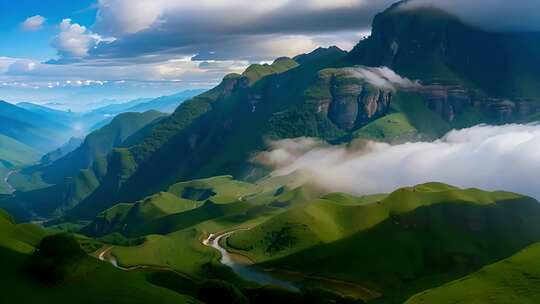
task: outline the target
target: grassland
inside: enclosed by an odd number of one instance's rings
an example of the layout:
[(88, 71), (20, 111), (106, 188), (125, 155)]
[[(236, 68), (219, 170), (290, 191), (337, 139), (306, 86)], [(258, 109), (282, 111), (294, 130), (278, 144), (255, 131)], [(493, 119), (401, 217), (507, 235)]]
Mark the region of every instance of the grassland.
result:
[(385, 294), (384, 303), (399, 303), (418, 291), (459, 278), (483, 266), (509, 256), (540, 238), (540, 225), (533, 219), (540, 215), (540, 207), (536, 201), (516, 194), (504, 192), (486, 192), (476, 189), (460, 189), (442, 184), (432, 183), (398, 190), (386, 196), (382, 195), (362, 200), (342, 194), (329, 195), (306, 206), (294, 207), (271, 218), (250, 230), (237, 232), (228, 238), (226, 246), (248, 256), (263, 267), (285, 269), (358, 283)]
[(485, 267), (475, 273), (435, 288), (422, 292), (414, 296), (405, 303), (410, 304), (426, 304), (430, 303), (447, 304), (463, 304), (467, 303), (490, 304), (516, 303), (531, 304), (540, 302), (540, 262), (537, 260), (540, 255), (540, 244), (535, 244), (523, 250), (509, 258)]
[(126, 272), (116, 269), (107, 263), (101, 262), (91, 257), (85, 257), (70, 267), (68, 278), (60, 283), (50, 284), (45, 284), (35, 278), (27, 268), (29, 256), (40, 241), (45, 235), (45, 231), (39, 227), (31, 224), (15, 224), (7, 213), (0, 209), (0, 267), (3, 273), (8, 279), (3, 281), (0, 287), (0, 293), (3, 301), (25, 303), (42, 303), (45, 298), (47, 302), (58, 303), (148, 303), (199, 303), (191, 298), (151, 284), (146, 279), (147, 274)]

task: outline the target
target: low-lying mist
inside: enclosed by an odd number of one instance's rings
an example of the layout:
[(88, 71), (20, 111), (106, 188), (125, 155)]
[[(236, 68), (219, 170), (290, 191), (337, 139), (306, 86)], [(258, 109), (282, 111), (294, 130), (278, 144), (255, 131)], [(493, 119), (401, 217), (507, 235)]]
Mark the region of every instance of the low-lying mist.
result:
[(390, 192), (398, 188), (433, 181), (446, 183), (465, 188), (473, 187), (489, 190), (506, 190), (531, 196), (540, 200), (540, 124), (521, 125), (512, 124), (501, 126), (490, 126), (482, 125), (450, 132), (440, 139), (432, 142), (418, 142), (393, 145), (384, 143), (357, 141), (347, 145), (334, 146), (313, 138), (299, 138), (269, 142), (270, 150), (257, 155), (253, 160), (271, 168), (273, 176), (280, 176), (299, 171), (307, 174), (313, 182), (329, 191), (338, 191), (359, 195)]

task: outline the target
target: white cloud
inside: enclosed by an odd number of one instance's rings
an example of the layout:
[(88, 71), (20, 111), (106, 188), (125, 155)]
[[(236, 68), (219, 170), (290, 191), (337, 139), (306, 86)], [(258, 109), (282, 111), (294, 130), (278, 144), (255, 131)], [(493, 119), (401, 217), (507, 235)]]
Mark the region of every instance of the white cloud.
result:
[(57, 49), (60, 56), (70, 58), (82, 58), (87, 56), (90, 49), (95, 47), (102, 42), (111, 42), (115, 40), (112, 38), (105, 38), (86, 29), (87, 28), (76, 23), (72, 23), (72, 19), (65, 19), (59, 24), (60, 32), (52, 41), (52, 46)]
[(357, 194), (366, 194), (390, 192), (400, 187), (409, 186), (432, 181), (442, 182), (461, 187), (474, 187), (490, 190), (506, 190), (524, 194), (540, 199), (540, 188), (538, 182), (540, 175), (540, 125), (514, 125), (500, 126), (480, 126), (451, 132), (441, 139), (433, 142), (422, 142), (393, 145), (372, 142), (364, 143), (354, 143), (348, 146), (332, 146), (314, 139), (307, 138), (274, 142), (270, 144), (270, 151), (259, 154), (255, 159), (275, 169), (273, 175), (284, 175), (299, 171), (307, 173), (315, 182), (331, 191), (341, 191)]
[(24, 30), (29, 31), (36, 31), (42, 29), (43, 26), (47, 19), (40, 15), (34, 15), (36, 16), (28, 17), (21, 25), (21, 26)]
[(346, 68), (345, 70), (355, 77), (366, 81), (370, 84), (374, 86), (379, 88), (392, 90), (394, 91), (399, 88), (410, 88), (419, 87), (420, 85), (418, 81), (411, 81), (410, 79), (402, 77), (396, 73), (391, 69), (387, 67), (355, 67), (353, 68)]

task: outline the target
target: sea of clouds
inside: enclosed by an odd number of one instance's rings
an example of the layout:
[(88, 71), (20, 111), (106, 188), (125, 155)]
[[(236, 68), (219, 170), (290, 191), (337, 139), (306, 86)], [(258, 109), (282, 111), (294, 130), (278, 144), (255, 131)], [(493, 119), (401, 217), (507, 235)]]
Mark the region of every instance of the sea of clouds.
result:
[(474, 187), (489, 190), (506, 190), (531, 196), (540, 200), (540, 124), (510, 124), (501, 126), (493, 126), (481, 125), (466, 129), (451, 131), (442, 138), (432, 142), (413, 142), (395, 145), (383, 143), (358, 141), (350, 144), (337, 146), (312, 138), (300, 138), (269, 142), (269, 150), (258, 154), (253, 160), (272, 168), (274, 176), (282, 176), (297, 172), (307, 173), (311, 180), (328, 191), (340, 191), (359, 195), (390, 192), (398, 188), (433, 181), (446, 183), (464, 188)]

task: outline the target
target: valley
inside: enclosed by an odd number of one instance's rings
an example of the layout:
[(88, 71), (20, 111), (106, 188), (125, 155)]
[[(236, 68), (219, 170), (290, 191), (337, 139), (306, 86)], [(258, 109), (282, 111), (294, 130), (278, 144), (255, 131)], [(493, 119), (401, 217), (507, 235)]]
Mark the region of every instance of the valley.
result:
[[(243, 8), (232, 14), (224, 5), (216, 16), (196, 11), (198, 33), (165, 38), (186, 24), (166, 22), (168, 17), (192, 6), (158, 9), (163, 3), (146, 4), (140, 25), (119, 29), (116, 23), (101, 24), (117, 6), (100, 1), (80, 13), (97, 10), (95, 25), (86, 27), (66, 18), (56, 27), (42, 19), (44, 29), (62, 31), (50, 41), (53, 48), (63, 48), (51, 62), (29, 62), (0, 57), (0, 76), (22, 79), (44, 67), (76, 66), (88, 73), (87, 81), (52, 81), (34, 85), (33, 90), (51, 89), (35, 102), (0, 102), (0, 268), (6, 279), (0, 286), (0, 300), (23, 303), (50, 303), (329, 304), (535, 303), (540, 300), (540, 192), (536, 182), (540, 177), (540, 60), (540, 31), (503, 31), (483, 28), (452, 9), (405, 0), (373, 11), (369, 36), (347, 30), (342, 39), (354, 37), (354, 45), (346, 51), (336, 46), (319, 47), (302, 54), (289, 54), (307, 45), (324, 45), (330, 31), (309, 37), (312, 14), (295, 22), (299, 33), (285, 37), (299, 44), (251, 41), (251, 34), (271, 40), (277, 33), (266, 32), (273, 22), (242, 32), (249, 24), (224, 23), (218, 50), (211, 42), (214, 26), (204, 26), (205, 18), (215, 19), (228, 12), (232, 21), (245, 12)], [(85, 113), (62, 109), (71, 105), (43, 101), (61, 91), (79, 94), (54, 96), (75, 98), (84, 92), (93, 98), (96, 89), (133, 98), (123, 102), (112, 99), (87, 104)], [(293, 17), (301, 12), (332, 12), (326, 23), (345, 10), (357, 19), (355, 4), (321, 2), (309, 8), (284, 6)], [(27, 86), (8, 81), (0, 85), (0, 93), (19, 100)], [(285, 46), (289, 56), (269, 56), (263, 49), (281, 50)], [(111, 73), (101, 80), (88, 79), (104, 67)], [(245, 47), (238, 59), (229, 39)], [(145, 97), (162, 88), (162, 97)], [(204, 49), (196, 52), (188, 47), (191, 42)], [(58, 42), (71, 36), (69, 45)], [(118, 51), (128, 45), (128, 55)], [(143, 44), (144, 55), (136, 54)]]

